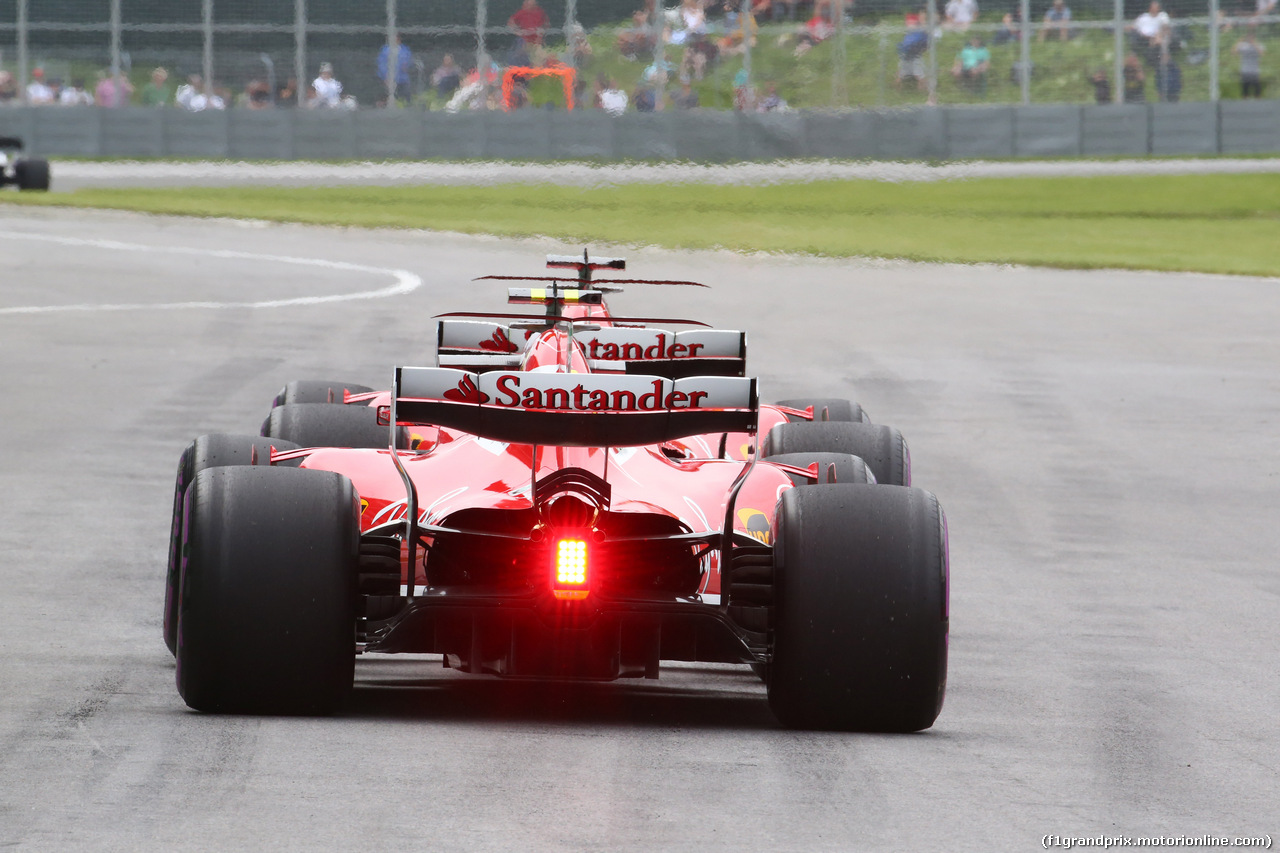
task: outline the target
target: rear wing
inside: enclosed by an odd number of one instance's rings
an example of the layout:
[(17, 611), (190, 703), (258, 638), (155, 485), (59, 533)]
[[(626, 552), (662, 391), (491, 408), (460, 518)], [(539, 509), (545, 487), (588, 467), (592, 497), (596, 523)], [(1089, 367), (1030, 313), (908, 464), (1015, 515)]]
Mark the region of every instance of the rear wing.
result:
[[(574, 334), (574, 339), (581, 344), (592, 371), (662, 376), (671, 379), (699, 376), (744, 376), (746, 364), (746, 332), (700, 328), (677, 333), (661, 328), (604, 327), (583, 329)], [(525, 328), (490, 322), (441, 319), (438, 328), (437, 348), (439, 365), (479, 373), (501, 369), (519, 369), (524, 344), (530, 332)]]
[(655, 375), (573, 374), (505, 370), (480, 373), (448, 368), (402, 367), (397, 368), (390, 418), (398, 425), (434, 425), (456, 429), (487, 438), (514, 443), (569, 446), (630, 446), (652, 444), (698, 434), (724, 432), (756, 432), (759, 404), (755, 378), (701, 376), (673, 379)]

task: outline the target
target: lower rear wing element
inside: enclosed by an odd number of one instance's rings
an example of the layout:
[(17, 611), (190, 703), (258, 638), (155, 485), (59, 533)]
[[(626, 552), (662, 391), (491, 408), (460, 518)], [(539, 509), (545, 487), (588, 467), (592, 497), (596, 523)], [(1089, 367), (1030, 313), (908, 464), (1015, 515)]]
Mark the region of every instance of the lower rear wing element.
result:
[(479, 373), (447, 368), (401, 367), (396, 370), (391, 418), (399, 425), (427, 424), (452, 428), (494, 440), (526, 444), (573, 446), (630, 446), (659, 443), (696, 434), (757, 431), (759, 405), (755, 378), (701, 376), (673, 379), (650, 375), (552, 373), (503, 370)]

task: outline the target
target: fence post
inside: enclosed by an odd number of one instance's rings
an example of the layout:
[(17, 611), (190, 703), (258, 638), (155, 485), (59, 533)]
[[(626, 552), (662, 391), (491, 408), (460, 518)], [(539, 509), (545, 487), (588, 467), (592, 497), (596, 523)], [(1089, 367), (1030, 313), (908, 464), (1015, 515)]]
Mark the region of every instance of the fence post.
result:
[(834, 21), (833, 21), (835, 44), (833, 63), (832, 94), (832, 107), (848, 107), (846, 52), (845, 36), (843, 24), (845, 0), (834, 0), (833, 7)]
[(888, 34), (883, 21), (876, 24), (878, 39), (878, 61), (879, 67), (876, 106), (884, 106), (886, 101), (887, 67)]
[(565, 0), (564, 40), (566, 44), (567, 64), (577, 72), (576, 52), (574, 48), (574, 26), (576, 22), (576, 0)]
[(1020, 33), (1020, 68), (1021, 100), (1024, 105), (1031, 103), (1031, 91), (1030, 87), (1032, 70), (1030, 41), (1031, 39), (1030, 4), (1029, 0), (1021, 0), (1020, 5), (1021, 28)]
[(202, 0), (202, 28), (203, 32), (202, 67), (204, 86), (204, 94), (212, 95), (214, 91), (213, 50), (213, 0)]
[[(754, 20), (752, 13), (752, 0), (744, 0), (741, 4), (740, 16), (742, 29), (743, 65), (744, 74), (746, 82), (744, 95), (750, 100), (752, 93), (752, 54), (751, 47), (752, 29), (750, 25)], [(744, 102), (744, 108), (749, 105)]]
[(387, 67), (384, 83), (386, 88), (387, 98), (386, 104), (388, 108), (397, 107), (396, 91), (398, 78), (400, 49), (397, 43), (397, 9), (396, 0), (386, 0), (386, 33)]
[(1124, 0), (1115, 0), (1114, 4), (1113, 25), (1114, 40), (1113, 47), (1114, 56), (1112, 100), (1113, 104), (1122, 104), (1124, 100), (1124, 74), (1125, 48)]
[(17, 0), (16, 25), (17, 29), (18, 79), (21, 100), (23, 104), (29, 104), (27, 89), (29, 81), (28, 32), (28, 0)]
[(306, 35), (307, 27), (307, 21), (306, 0), (295, 0), (295, 60), (294, 64), (296, 97), (297, 107), (305, 106), (307, 47)]
[(121, 0), (110, 0), (110, 72), (118, 101), (123, 92), (120, 79), (121, 69)]
[(487, 109), (488, 97), (487, 75), (489, 63), (486, 45), (487, 11), (487, 0), (476, 0), (476, 21), (475, 26), (477, 42), (476, 57), (476, 68), (479, 75), (481, 102)]
[(927, 8), (928, 48), (928, 104), (937, 106), (937, 79), (938, 75), (937, 48), (938, 12), (936, 0), (929, 0)]
[(1220, 60), (1220, 38), (1218, 17), (1220, 7), (1219, 0), (1209, 0), (1209, 74), (1210, 102), (1219, 102), (1220, 94), (1219, 66)]

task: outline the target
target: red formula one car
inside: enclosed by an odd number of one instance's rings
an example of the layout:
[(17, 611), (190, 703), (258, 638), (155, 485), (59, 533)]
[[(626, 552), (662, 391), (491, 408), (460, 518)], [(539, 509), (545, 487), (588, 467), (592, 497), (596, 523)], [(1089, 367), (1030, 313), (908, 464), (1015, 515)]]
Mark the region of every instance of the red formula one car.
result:
[(528, 279), (509, 290), (509, 303), (542, 305), (543, 312), (445, 315), (438, 319), (438, 367), (397, 367), (390, 392), (328, 382), (292, 382), (279, 394), (259, 436), (206, 435), (181, 454), (176, 485), (165, 613), (165, 639), (176, 655), (178, 691), (196, 709), (267, 713), (322, 712), (338, 709), (352, 687), (357, 654), (436, 653), (450, 669), (509, 677), (580, 678), (658, 677), (661, 660), (748, 664), (766, 681), (770, 707), (786, 726), (910, 732), (932, 726), (944, 701), (948, 633), (948, 556), (945, 518), (933, 494), (909, 485), (910, 457), (898, 430), (869, 423), (858, 404), (825, 398), (760, 405), (756, 380), (745, 377), (746, 335), (690, 321), (615, 316), (604, 299), (621, 284), (694, 285), (690, 282), (598, 281), (594, 273), (624, 269), (622, 260), (552, 256), (547, 265), (577, 273)]

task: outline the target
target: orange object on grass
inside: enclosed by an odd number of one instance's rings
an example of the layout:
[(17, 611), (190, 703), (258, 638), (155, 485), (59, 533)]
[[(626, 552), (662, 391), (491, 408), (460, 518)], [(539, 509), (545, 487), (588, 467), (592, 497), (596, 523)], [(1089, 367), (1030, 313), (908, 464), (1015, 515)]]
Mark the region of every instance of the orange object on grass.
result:
[(556, 61), (551, 61), (542, 67), (508, 67), (504, 73), (502, 87), (504, 109), (509, 111), (512, 107), (514, 81), (516, 77), (557, 76), (561, 78), (566, 100), (566, 108), (570, 110), (574, 109), (574, 98), (573, 94), (575, 73), (574, 69)]

